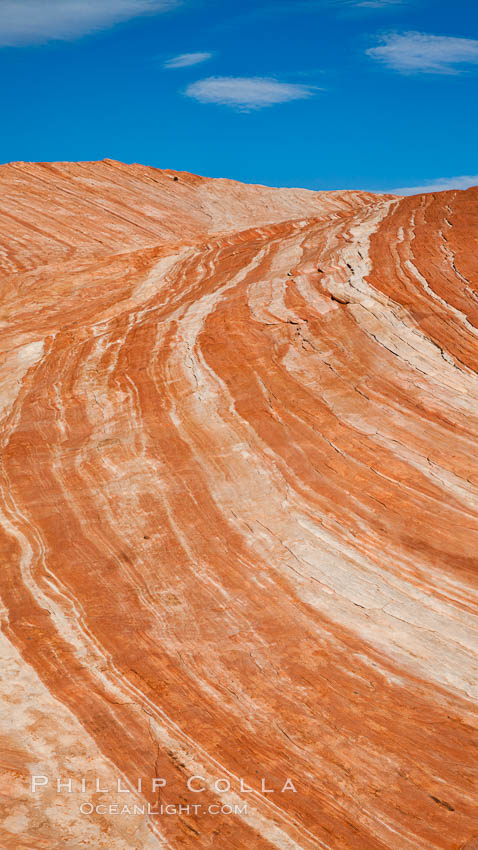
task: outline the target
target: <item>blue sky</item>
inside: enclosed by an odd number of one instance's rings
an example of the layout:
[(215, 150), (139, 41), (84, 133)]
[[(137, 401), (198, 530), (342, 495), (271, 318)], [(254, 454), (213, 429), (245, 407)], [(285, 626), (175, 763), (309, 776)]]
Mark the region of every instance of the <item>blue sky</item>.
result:
[(478, 182), (477, 130), (478, 10), (476, 0), (250, 0), (237, 3), (221, 0), (1, 0), (0, 11), (1, 116), (0, 160), (91, 160), (109, 158), (259, 183), (320, 189), (359, 188), (381, 191), (402, 188), (463, 186)]

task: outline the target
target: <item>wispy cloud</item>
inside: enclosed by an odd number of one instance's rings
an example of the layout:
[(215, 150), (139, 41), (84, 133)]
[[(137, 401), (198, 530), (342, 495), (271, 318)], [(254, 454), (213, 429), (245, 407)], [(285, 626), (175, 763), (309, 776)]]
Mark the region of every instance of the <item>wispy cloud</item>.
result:
[(401, 187), (391, 190), (391, 194), (406, 195), (411, 195), (451, 190), (459, 189), (463, 190), (474, 186), (478, 186), (478, 175), (466, 175), (446, 178), (439, 178), (428, 182), (422, 185), (407, 187)]
[(402, 0), (350, 0), (350, 5), (354, 5), (359, 7), (378, 8), (385, 8), (393, 5), (397, 5), (402, 4)]
[(192, 66), (203, 62), (211, 58), (212, 54), (208, 52), (196, 52), (194, 53), (185, 53), (172, 58), (164, 63), (163, 67), (172, 69)]
[(303, 10), (308, 9), (314, 11), (327, 6), (344, 7), (348, 6), (378, 8), (383, 8), (394, 5), (404, 5), (405, 0), (296, 0), (296, 3), (283, 4), (278, 8), (288, 8), (291, 10), (298, 8)]
[(317, 87), (299, 84), (282, 83), (273, 78), (251, 77), (210, 77), (191, 84), (186, 90), (186, 95), (195, 99), (202, 103), (210, 103), (226, 105), (244, 111), (254, 110), (280, 103), (312, 97)]
[(395, 5), (405, 5), (406, 0), (294, 0), (294, 2), (287, 2), (279, 3), (275, 0), (272, 5), (261, 8), (266, 8), (272, 12), (278, 11), (283, 12), (309, 11), (315, 12), (328, 7), (360, 7), (383, 8)]
[(70, 40), (109, 26), (136, 16), (167, 10), (179, 5), (180, 0), (0, 0), (0, 46), (12, 46), (39, 43), (54, 39)]
[(456, 66), (478, 63), (478, 41), (472, 39), (432, 35), (418, 32), (390, 33), (383, 37), (381, 45), (365, 51), (368, 55), (393, 69), (404, 73), (423, 72), (427, 73), (458, 74), (460, 69)]

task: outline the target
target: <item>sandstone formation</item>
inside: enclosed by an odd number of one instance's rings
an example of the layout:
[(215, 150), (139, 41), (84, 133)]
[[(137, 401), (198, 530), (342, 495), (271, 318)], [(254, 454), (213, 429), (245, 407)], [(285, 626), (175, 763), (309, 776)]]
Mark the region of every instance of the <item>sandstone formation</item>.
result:
[[(401, 198), (360, 193), (272, 189), (108, 161), (95, 163), (15, 164), (0, 167), (1, 381), (0, 555), (1, 565), (1, 850), (144, 850), (204, 848), (227, 850), (456, 850), (478, 843), (478, 579), (477, 355), (478, 189)], [(141, 814), (146, 804), (184, 806), (173, 815)], [(31, 775), (46, 776), (49, 784), (31, 793)], [(57, 778), (73, 781), (72, 793), (55, 789)], [(85, 815), (79, 808), (85, 801), (101, 808)], [(214, 814), (216, 802), (233, 810)]]

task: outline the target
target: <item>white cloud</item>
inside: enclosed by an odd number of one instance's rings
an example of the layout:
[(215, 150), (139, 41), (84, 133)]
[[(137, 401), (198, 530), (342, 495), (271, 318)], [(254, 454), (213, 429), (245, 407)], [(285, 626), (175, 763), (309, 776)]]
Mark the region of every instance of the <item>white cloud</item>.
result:
[(210, 77), (191, 84), (186, 90), (186, 95), (204, 103), (222, 104), (248, 111), (294, 100), (305, 99), (312, 96), (316, 87), (299, 84), (282, 83), (272, 78), (250, 77)]
[(382, 45), (365, 51), (368, 55), (394, 69), (405, 73), (410, 72), (420, 72), (450, 74), (460, 73), (455, 66), (462, 64), (478, 64), (478, 41), (472, 39), (430, 35), (416, 32), (407, 32), (402, 34), (394, 33), (384, 36)]
[(205, 61), (211, 58), (213, 54), (206, 52), (201, 53), (198, 52), (194, 53), (187, 53), (179, 55), (165, 62), (163, 68), (179, 68), (192, 66)]
[(447, 178), (438, 178), (422, 185), (410, 187), (402, 187), (391, 190), (391, 194), (404, 195), (411, 195), (451, 190), (459, 189), (463, 190), (474, 186), (478, 186), (478, 175), (467, 175)]
[(178, 5), (179, 0), (0, 0), (0, 46), (22, 45), (43, 42), (53, 39), (70, 40), (109, 26), (136, 16), (166, 10)]
[(359, 0), (359, 3), (355, 0), (352, 4), (360, 7), (379, 8), (384, 8), (388, 6), (400, 4), (402, 3), (402, 0)]

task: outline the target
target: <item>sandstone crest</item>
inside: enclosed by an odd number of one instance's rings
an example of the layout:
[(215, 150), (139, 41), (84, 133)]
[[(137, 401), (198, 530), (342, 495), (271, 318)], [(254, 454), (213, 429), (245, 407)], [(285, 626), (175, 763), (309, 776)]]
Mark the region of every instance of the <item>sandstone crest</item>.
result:
[[(13, 164), (0, 167), (1, 373), (0, 545), (2, 605), (2, 848), (133, 850), (216, 848), (220, 850), (451, 850), (475, 846), (477, 793), (478, 597), (477, 340), (478, 190), (402, 198), (361, 193), (272, 189), (106, 161), (95, 163)], [(111, 790), (119, 778), (137, 805), (201, 804), (201, 812), (186, 809), (170, 817), (110, 812), (128, 794)], [(107, 791), (57, 793), (57, 777)], [(83, 799), (104, 807), (90, 816), (80, 814)], [(30, 774), (49, 778), (33, 796)], [(218, 800), (234, 811), (219, 816), (209, 810)], [(199, 795), (186, 784), (197, 776), (206, 788)]]

